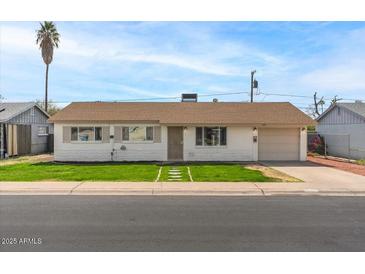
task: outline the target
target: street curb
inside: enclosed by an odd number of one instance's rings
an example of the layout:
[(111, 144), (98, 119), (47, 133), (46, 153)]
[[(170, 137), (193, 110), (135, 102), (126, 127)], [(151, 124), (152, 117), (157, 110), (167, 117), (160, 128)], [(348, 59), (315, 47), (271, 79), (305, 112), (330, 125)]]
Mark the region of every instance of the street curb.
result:
[(261, 197), (270, 196), (365, 196), (365, 191), (341, 191), (320, 191), (316, 192), (298, 191), (267, 191), (263, 192), (257, 191), (185, 191), (174, 190), (172, 191), (166, 190), (117, 190), (113, 189), (109, 190), (79, 190), (71, 192), (70, 191), (46, 190), (38, 190), (30, 189), (28, 190), (12, 190), (0, 191), (0, 196), (13, 195), (59, 195), (78, 196), (87, 195), (94, 196), (92, 195), (123, 196), (263, 196)]

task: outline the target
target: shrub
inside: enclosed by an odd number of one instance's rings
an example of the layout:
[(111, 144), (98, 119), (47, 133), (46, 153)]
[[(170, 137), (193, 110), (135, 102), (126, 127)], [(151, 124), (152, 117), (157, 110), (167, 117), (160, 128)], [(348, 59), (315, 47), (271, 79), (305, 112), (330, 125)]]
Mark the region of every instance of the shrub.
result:
[(323, 136), (317, 135), (311, 139), (309, 146), (309, 151), (314, 152), (320, 154), (324, 154), (325, 147), (324, 146), (324, 138), (322, 137)]

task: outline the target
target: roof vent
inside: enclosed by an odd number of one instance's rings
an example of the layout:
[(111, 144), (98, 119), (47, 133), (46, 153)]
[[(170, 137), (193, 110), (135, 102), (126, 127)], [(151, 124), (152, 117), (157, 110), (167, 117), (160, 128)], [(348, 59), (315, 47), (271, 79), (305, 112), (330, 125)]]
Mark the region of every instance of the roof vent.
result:
[(196, 93), (183, 93), (181, 96), (181, 102), (197, 102), (198, 96)]

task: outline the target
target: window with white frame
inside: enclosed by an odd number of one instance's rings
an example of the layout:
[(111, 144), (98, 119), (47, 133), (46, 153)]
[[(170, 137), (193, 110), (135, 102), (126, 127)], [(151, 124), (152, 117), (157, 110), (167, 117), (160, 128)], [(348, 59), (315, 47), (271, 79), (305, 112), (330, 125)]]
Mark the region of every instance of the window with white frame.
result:
[(122, 127), (122, 140), (125, 141), (138, 142), (149, 141), (153, 141), (153, 127), (149, 126), (131, 126), (129, 127)]
[(102, 141), (102, 127), (71, 127), (71, 141), (89, 142), (96, 141)]
[(196, 146), (225, 146), (227, 143), (227, 131), (226, 127), (196, 127)]
[(43, 136), (48, 135), (48, 127), (46, 126), (38, 126), (38, 136)]

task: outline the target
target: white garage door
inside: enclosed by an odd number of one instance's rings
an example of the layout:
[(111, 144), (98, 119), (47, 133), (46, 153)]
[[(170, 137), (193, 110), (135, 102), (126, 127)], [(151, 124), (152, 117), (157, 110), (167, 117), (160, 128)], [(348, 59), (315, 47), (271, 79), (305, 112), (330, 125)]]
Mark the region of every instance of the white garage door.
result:
[(276, 160), (280, 161), (287, 160), (299, 160), (300, 142), (300, 133), (298, 128), (284, 129), (274, 129), (269, 128), (265, 129), (259, 129), (258, 140), (258, 156), (259, 160)]

